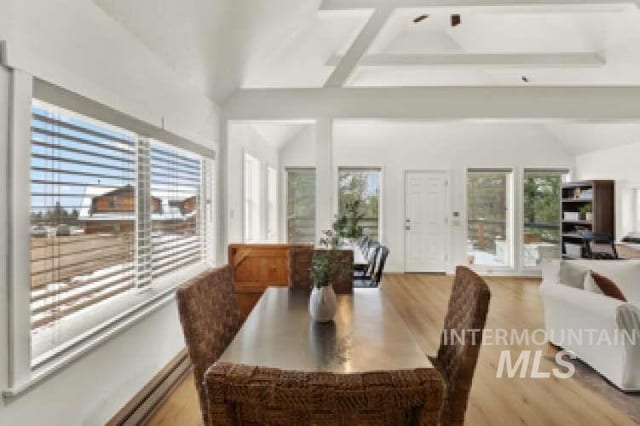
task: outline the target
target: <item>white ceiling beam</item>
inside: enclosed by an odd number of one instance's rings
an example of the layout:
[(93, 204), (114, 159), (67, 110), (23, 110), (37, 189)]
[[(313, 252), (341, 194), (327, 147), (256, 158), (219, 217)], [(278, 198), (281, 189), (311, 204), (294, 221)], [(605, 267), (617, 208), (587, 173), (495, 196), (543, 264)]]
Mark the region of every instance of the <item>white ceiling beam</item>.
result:
[(499, 7), (512, 6), (518, 7), (567, 5), (571, 6), (614, 5), (624, 5), (635, 4), (637, 7), (637, 1), (629, 0), (626, 1), (622, 0), (322, 0), (319, 10), (347, 10), (388, 8), (391, 4), (393, 8), (412, 8), (461, 7), (480, 7), (495, 6)]
[[(490, 54), (464, 53), (442, 54), (372, 54), (363, 56), (357, 65), (361, 67), (397, 67), (414, 66), (454, 68), (460, 67), (473, 68), (591, 68), (604, 66), (605, 62), (601, 56), (595, 53), (587, 52), (567, 52), (563, 53), (542, 53)], [(335, 55), (327, 61), (327, 66), (335, 66), (343, 61), (343, 56)]]
[(362, 57), (366, 54), (371, 44), (374, 40), (389, 18), (393, 9), (387, 6), (383, 6), (375, 10), (346, 53), (339, 62), (326, 82), (324, 87), (342, 87), (350, 76)]
[(392, 88), (332, 88), (300, 89), (248, 89), (236, 91), (224, 105), (225, 117), (232, 120), (313, 119), (317, 117), (351, 118), (443, 120), (487, 119), (492, 120), (575, 120), (598, 121), (629, 121), (640, 122), (640, 87), (527, 87), (414, 87)]

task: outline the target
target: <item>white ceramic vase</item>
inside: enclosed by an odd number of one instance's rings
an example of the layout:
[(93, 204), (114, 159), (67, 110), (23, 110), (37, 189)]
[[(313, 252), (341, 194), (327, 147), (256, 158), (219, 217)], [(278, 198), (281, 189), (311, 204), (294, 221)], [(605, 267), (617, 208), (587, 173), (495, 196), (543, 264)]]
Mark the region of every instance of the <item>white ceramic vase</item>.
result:
[(336, 295), (331, 285), (318, 288), (314, 286), (309, 301), (309, 312), (312, 319), (317, 322), (328, 322), (332, 320), (336, 312), (337, 305), (336, 304)]

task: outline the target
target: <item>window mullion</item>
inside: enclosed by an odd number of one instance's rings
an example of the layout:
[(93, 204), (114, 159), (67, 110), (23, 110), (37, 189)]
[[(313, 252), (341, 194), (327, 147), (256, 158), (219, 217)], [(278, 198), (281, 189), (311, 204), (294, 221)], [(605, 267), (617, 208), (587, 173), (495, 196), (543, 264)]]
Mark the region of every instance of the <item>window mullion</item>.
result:
[(201, 240), (201, 258), (206, 261), (208, 259), (207, 240), (207, 231), (208, 227), (207, 220), (207, 210), (209, 207), (209, 173), (207, 161), (204, 159), (201, 160), (201, 182), (200, 191), (198, 195), (198, 207), (200, 211), (197, 217), (197, 226), (199, 235), (204, 236)]
[(137, 140), (136, 173), (137, 178), (136, 215), (136, 265), (137, 271), (136, 284), (139, 288), (147, 286), (151, 283), (152, 267), (151, 228), (152, 214), (151, 208), (150, 167), (149, 139), (139, 137)]

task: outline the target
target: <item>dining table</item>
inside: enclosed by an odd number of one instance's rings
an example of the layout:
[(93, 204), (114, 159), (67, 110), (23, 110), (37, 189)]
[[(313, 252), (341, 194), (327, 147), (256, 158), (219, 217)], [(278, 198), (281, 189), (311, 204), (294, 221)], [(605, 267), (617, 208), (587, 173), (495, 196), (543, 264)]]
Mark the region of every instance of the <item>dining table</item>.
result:
[(236, 335), (219, 360), (223, 362), (310, 372), (357, 373), (362, 372), (424, 368), (435, 368), (415, 340), (410, 330), (389, 299), (385, 292), (378, 289), (355, 288), (352, 294), (337, 296), (337, 310), (333, 321), (326, 323), (314, 322), (310, 317), (308, 309), (309, 291), (277, 287), (268, 287)]

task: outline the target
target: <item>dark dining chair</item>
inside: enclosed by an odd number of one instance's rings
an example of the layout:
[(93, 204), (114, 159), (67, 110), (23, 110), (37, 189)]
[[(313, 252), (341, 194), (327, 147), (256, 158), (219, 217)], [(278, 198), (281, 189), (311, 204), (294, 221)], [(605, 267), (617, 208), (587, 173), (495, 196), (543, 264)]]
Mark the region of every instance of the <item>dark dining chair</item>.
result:
[(363, 273), (354, 276), (356, 287), (378, 287), (381, 281), (388, 255), (389, 255), (389, 249), (385, 246), (378, 246), (372, 250), (369, 260), (369, 264), (367, 268)]
[(305, 372), (227, 363), (216, 363), (206, 372), (205, 380), (208, 397), (211, 425), (300, 425), (407, 426), (439, 426), (445, 388), (441, 374), (435, 368), (428, 368), (343, 374), (327, 372)]
[[(447, 388), (442, 419), (442, 424), (446, 426), (463, 426), (470, 391), (481, 344), (481, 335), (485, 325), (491, 296), (489, 288), (483, 279), (466, 267), (459, 266), (456, 271), (452, 292), (450, 297), (439, 349), (436, 357), (429, 357), (434, 365), (438, 368), (444, 377)], [(464, 338), (449, 338), (455, 334)]]
[(372, 275), (376, 257), (379, 245), (375, 245), (377, 246), (372, 247), (368, 252), (362, 251), (363, 256), (365, 257), (367, 261), (366, 265), (358, 270), (354, 270), (354, 279), (358, 279), (362, 278), (366, 276), (370, 276)]
[(241, 325), (241, 318), (233, 283), (233, 272), (231, 266), (228, 265), (204, 272), (179, 288), (176, 293), (179, 315), (189, 356), (193, 365), (193, 371), (203, 419), (205, 425), (209, 425), (207, 400), (204, 385), (204, 375), (207, 370), (222, 354), (237, 332)]

